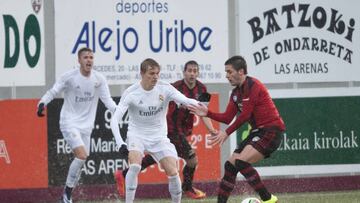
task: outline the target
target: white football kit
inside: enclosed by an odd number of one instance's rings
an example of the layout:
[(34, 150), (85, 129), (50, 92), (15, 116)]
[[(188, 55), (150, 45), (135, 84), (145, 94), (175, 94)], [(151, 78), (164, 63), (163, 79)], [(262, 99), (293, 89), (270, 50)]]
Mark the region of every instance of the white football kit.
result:
[(41, 99), (38, 103), (43, 103), (46, 105), (53, 100), (56, 95), (62, 92), (64, 93), (64, 101), (60, 115), (60, 129), (65, 139), (72, 149), (81, 145), (85, 146), (89, 155), (90, 137), (94, 124), (99, 97), (105, 105), (110, 111), (114, 112), (116, 105), (111, 96), (105, 77), (95, 70), (92, 70), (90, 76), (86, 77), (81, 74), (79, 69), (74, 69), (65, 73), (58, 79), (54, 85)]
[(151, 153), (158, 162), (164, 157), (171, 156), (178, 158), (174, 145), (170, 143), (169, 139), (167, 137), (167, 125), (166, 116), (169, 102), (172, 101), (185, 105), (197, 105), (198, 101), (186, 97), (170, 84), (162, 81), (158, 81), (154, 88), (149, 91), (144, 90), (139, 82), (132, 85), (125, 90), (111, 120), (111, 128), (117, 144), (120, 147), (124, 142), (121, 137), (118, 125), (126, 111), (128, 111), (129, 117), (129, 123), (127, 135), (128, 150), (135, 150), (144, 153), (144, 151)]

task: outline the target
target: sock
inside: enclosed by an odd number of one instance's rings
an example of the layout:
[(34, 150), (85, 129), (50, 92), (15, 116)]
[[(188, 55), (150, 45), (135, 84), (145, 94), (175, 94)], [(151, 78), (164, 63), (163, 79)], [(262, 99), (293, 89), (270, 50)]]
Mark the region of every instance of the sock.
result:
[[(141, 170), (141, 171), (145, 169), (149, 166), (155, 164), (156, 162), (152, 156), (151, 155), (147, 155), (142, 159)], [(122, 171), (122, 173), (123, 177), (125, 178), (127, 173), (128, 173), (129, 168), (128, 170), (128, 168)]]
[(143, 170), (150, 166), (151, 165), (155, 164), (156, 162), (152, 156), (148, 154), (149, 155), (147, 155), (142, 159), (141, 170)]
[(125, 179), (126, 191), (125, 202), (128, 203), (132, 203), (134, 200), (137, 187), (138, 183), (138, 175), (141, 169), (141, 166), (138, 164), (130, 164), (130, 166), (126, 175)]
[(195, 167), (193, 168), (186, 165), (185, 166), (183, 169), (183, 177), (184, 181), (182, 187), (183, 190), (185, 191), (192, 190), (193, 179), (196, 167), (195, 169)]
[(70, 165), (66, 181), (64, 192), (66, 194), (67, 198), (67, 199), (71, 199), (71, 196), (73, 188), (77, 185), (79, 178), (80, 180), (81, 173), (81, 169), (85, 163), (85, 160), (79, 159), (75, 157), (71, 164)]
[(67, 186), (66, 185), (64, 191), (68, 200), (72, 199), (71, 198), (71, 196), (73, 188), (71, 188)]
[(66, 186), (71, 187), (69, 188), (74, 188), (76, 185), (80, 177), (81, 173), (81, 169), (85, 163), (85, 160), (79, 159), (75, 157), (71, 164), (70, 165), (66, 181)]
[(181, 186), (181, 182), (179, 174), (178, 174), (174, 176), (168, 176), (169, 186), (169, 191), (171, 195), (172, 203), (179, 203), (181, 202), (182, 192)]
[(271, 195), (266, 188), (262, 182), (258, 173), (252, 166), (252, 165), (247, 162), (240, 160), (236, 160), (235, 162), (235, 166), (239, 171), (245, 178), (250, 186), (259, 194), (260, 198), (264, 201), (269, 200), (271, 197)]
[(223, 177), (221, 181), (219, 186), (218, 197), (218, 203), (226, 203), (231, 193), (234, 188), (236, 182), (236, 178), (238, 171), (233, 164), (230, 163), (232, 162), (226, 161), (224, 165), (225, 172)]

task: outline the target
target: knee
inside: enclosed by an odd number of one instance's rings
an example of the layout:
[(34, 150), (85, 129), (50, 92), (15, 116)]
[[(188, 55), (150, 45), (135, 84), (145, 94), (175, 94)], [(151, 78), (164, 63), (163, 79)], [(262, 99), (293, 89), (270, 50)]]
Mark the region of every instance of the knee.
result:
[(174, 176), (178, 175), (178, 171), (176, 166), (171, 166), (173, 167), (170, 167), (166, 170), (165, 171), (166, 175), (169, 176)]
[(138, 174), (141, 170), (141, 165), (137, 164), (130, 164), (129, 167), (129, 173), (130, 171), (136, 174)]
[(186, 165), (191, 168), (196, 168), (198, 164), (198, 160), (197, 156), (193, 157), (192, 159), (186, 160)]
[(168, 170), (166, 173), (167, 176), (177, 176), (178, 174), (178, 172), (176, 168), (173, 170)]
[(74, 156), (77, 158), (85, 161), (87, 158), (88, 157), (87, 154), (83, 153), (85, 154), (80, 153), (82, 154), (78, 154)]
[(77, 147), (73, 149), (73, 152), (75, 157), (82, 160), (86, 160), (88, 156), (88, 155), (87, 151), (86, 151), (84, 146), (79, 146), (81, 147)]
[(251, 164), (245, 161), (238, 159), (235, 160), (235, 165), (236, 169), (240, 171), (250, 166), (251, 166)]

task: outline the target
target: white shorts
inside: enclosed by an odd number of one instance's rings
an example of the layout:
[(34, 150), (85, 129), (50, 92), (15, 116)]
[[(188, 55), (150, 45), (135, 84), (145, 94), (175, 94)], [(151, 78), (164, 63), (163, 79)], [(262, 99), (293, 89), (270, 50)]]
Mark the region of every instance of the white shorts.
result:
[(175, 147), (170, 141), (167, 137), (155, 140), (145, 140), (141, 138), (134, 136), (130, 136), (127, 138), (128, 150), (132, 150), (141, 152), (143, 157), (145, 152), (148, 153), (158, 162), (162, 159), (166, 157), (174, 157), (178, 161), (178, 157), (177, 152)]
[(90, 153), (90, 141), (92, 130), (93, 129), (82, 130), (74, 128), (60, 128), (61, 131), (64, 138), (69, 145), (71, 149), (72, 149), (76, 148), (80, 146), (84, 146), (87, 154), (88, 156)]

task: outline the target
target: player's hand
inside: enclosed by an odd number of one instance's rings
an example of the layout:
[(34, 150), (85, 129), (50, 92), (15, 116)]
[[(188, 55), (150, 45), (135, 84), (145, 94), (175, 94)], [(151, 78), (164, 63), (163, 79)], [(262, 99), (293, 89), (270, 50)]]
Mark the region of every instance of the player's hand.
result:
[(44, 103), (40, 103), (38, 106), (37, 111), (37, 116), (39, 117), (43, 117), (44, 116), (43, 112), (45, 107), (45, 104)]
[(129, 152), (127, 148), (127, 145), (126, 144), (122, 144), (118, 149), (118, 152), (122, 155), (126, 156), (127, 157)]
[(214, 146), (218, 144), (220, 145), (218, 146), (221, 146), (227, 138), (228, 136), (226, 132), (222, 131), (218, 131), (218, 133), (216, 134), (210, 134), (212, 135), (208, 138), (209, 140), (209, 144), (210, 146)]
[(208, 112), (208, 107), (205, 105), (201, 103), (199, 103), (199, 104), (195, 106), (196, 105), (189, 105), (188, 108), (191, 112), (191, 113), (195, 114), (199, 116), (206, 116)]
[(220, 132), (218, 130), (214, 129), (212, 130), (211, 130), (208, 132), (212, 135), (210, 136), (215, 136)]

